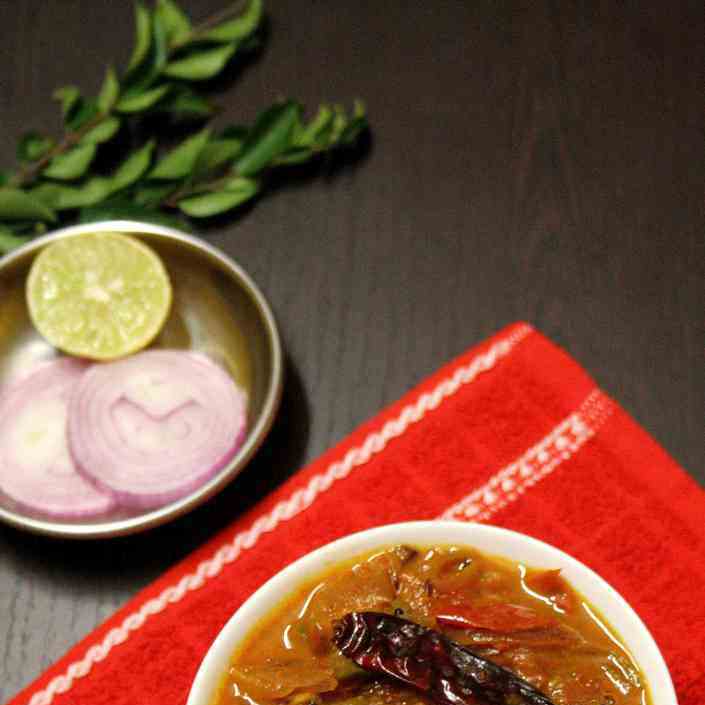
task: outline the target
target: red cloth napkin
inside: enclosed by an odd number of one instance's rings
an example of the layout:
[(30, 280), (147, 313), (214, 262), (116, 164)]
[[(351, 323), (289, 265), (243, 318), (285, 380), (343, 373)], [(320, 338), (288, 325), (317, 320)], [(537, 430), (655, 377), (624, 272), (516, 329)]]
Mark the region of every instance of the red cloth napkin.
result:
[(518, 323), (461, 356), (345, 439), (137, 596), (11, 702), (24, 705), (183, 705), (202, 657), (226, 620), (257, 587), (291, 561), (331, 540), (374, 525), (443, 516), (464, 520), (487, 521), (532, 535), (564, 549), (603, 575), (639, 612), (662, 649), (672, 673), (681, 705), (705, 704), (705, 494), (628, 415), (602, 393), (573, 360), (529, 326)]

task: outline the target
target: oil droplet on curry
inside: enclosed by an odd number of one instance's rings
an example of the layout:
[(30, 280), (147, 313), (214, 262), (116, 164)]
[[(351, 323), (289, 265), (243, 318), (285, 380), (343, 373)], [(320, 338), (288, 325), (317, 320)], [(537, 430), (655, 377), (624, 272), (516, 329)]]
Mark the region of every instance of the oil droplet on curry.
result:
[(349, 613), (375, 612), (398, 616), (441, 634), (486, 660), (510, 670), (510, 677), (524, 680), (549, 700), (534, 700), (514, 693), (483, 700), (481, 690), (454, 702), (458, 705), (553, 703), (557, 705), (652, 705), (647, 685), (627, 649), (598, 613), (565, 581), (558, 570), (538, 570), (456, 546), (426, 547), (396, 546), (350, 560), (308, 581), (247, 636), (235, 655), (214, 705), (432, 705), (452, 701), (408, 685), (393, 677), (367, 671), (342, 654), (333, 643), (336, 624)]

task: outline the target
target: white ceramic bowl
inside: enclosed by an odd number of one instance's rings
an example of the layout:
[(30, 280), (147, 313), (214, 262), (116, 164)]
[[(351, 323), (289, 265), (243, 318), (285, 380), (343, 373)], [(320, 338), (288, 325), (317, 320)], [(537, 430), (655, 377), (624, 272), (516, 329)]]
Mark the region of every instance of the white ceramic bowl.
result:
[(419, 521), (383, 526), (351, 535), (324, 546), (294, 562), (271, 579), (252, 595), (230, 619), (212, 645), (200, 667), (191, 689), (187, 705), (212, 705), (215, 693), (228, 667), (232, 655), (241, 641), (259, 621), (273, 610), (303, 582), (335, 564), (379, 547), (403, 543), (422, 545), (465, 545), (535, 567), (560, 568), (567, 580), (595, 606), (618, 633), (638, 664), (649, 683), (654, 705), (678, 705), (671, 679), (663, 658), (647, 628), (625, 600), (597, 574), (561, 550), (528, 536), (498, 527), (450, 521)]

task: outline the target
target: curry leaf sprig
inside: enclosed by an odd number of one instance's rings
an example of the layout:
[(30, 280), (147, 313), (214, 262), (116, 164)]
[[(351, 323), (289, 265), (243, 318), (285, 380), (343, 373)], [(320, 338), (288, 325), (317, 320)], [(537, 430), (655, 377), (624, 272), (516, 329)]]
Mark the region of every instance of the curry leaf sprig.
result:
[[(308, 122), (301, 105), (292, 100), (281, 100), (263, 111), (251, 126), (233, 125), (217, 131), (208, 123), (215, 110), (199, 86), (222, 73), (230, 63), (259, 44), (263, 17), (262, 0), (247, 0), (246, 5), (229, 7), (201, 24), (194, 24), (174, 0), (157, 0), (151, 9), (138, 1), (135, 7), (135, 43), (127, 66), (121, 73), (109, 65), (97, 97), (85, 97), (77, 86), (67, 85), (53, 93), (61, 108), (65, 132), (59, 140), (32, 130), (21, 137), (17, 150), (18, 167), (11, 173), (0, 172), (0, 252), (7, 252), (51, 227), (77, 218), (82, 221), (110, 218), (129, 218), (172, 223), (179, 218), (204, 218), (231, 211), (258, 196), (264, 190), (267, 174), (292, 164), (301, 164), (354, 144), (368, 125), (363, 104), (357, 100), (351, 112), (338, 105), (323, 104)], [(156, 114), (205, 123), (181, 142), (165, 152), (160, 141), (159, 127), (150, 128), (143, 116)], [(122, 133), (132, 134), (138, 121), (148, 138), (125, 155), (121, 162), (107, 173), (98, 165), (100, 152)]]

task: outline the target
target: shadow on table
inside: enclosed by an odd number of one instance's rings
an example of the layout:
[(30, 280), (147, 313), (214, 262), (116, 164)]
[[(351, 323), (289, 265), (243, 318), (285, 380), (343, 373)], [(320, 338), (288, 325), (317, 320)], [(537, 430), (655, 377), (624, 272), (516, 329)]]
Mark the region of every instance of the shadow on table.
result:
[(116, 592), (123, 590), (131, 592), (150, 581), (211, 537), (264, 497), (298, 469), (304, 459), (309, 435), (310, 411), (300, 376), (291, 361), (287, 358), (284, 392), (280, 410), (271, 432), (264, 444), (246, 469), (215, 497), (189, 514), (161, 527), (137, 535), (94, 541), (75, 541), (37, 536), (3, 526), (0, 532), (0, 553), (16, 565), (16, 571), (26, 575), (45, 575), (47, 580), (71, 581), (80, 574), (81, 591), (89, 591), (92, 580), (104, 590), (107, 582), (115, 587)]

